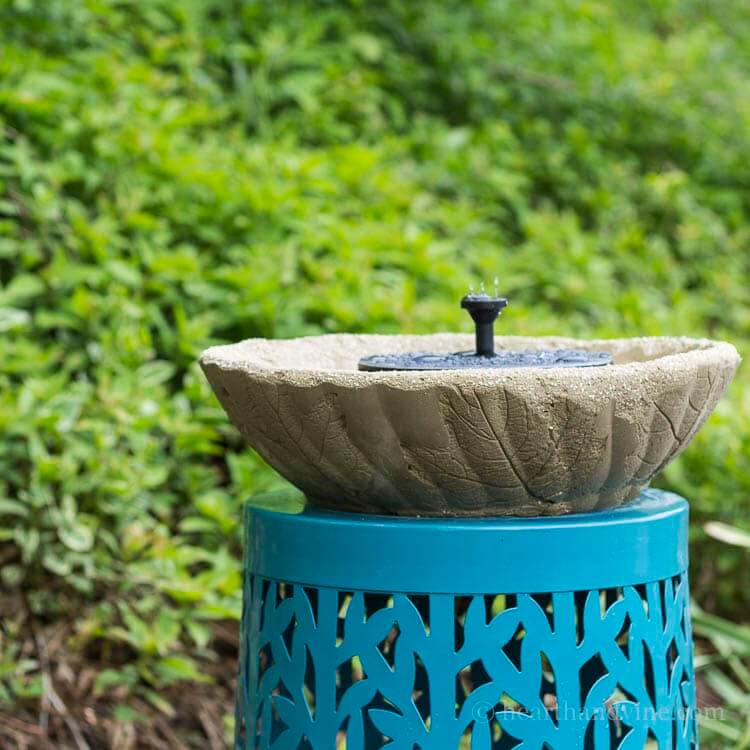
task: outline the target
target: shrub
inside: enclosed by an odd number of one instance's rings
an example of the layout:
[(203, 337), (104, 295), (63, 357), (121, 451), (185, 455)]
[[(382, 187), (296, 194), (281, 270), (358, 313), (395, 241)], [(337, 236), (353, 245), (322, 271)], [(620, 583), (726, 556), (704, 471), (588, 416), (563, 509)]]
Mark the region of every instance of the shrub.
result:
[[(749, 230), (750, 88), (745, 51), (750, 40), (750, 14), (740, 1), (714, 8), (701, 3), (448, 0), (444, 2), (230, 2), (13, 0), (0, 9), (0, 322), (0, 427), (0, 533), (5, 587), (22, 587), (39, 617), (75, 616), (80, 637), (127, 644), (139, 669), (133, 685), (195, 676), (184, 649), (210, 654), (210, 620), (238, 616), (240, 603), (239, 523), (241, 502), (281, 481), (241, 444), (196, 368), (196, 356), (207, 345), (253, 336), (283, 337), (334, 331), (429, 331), (469, 326), (455, 304), (470, 283), (497, 277), (512, 303), (499, 328), (512, 333), (599, 336), (681, 334), (750, 341)], [(709, 517), (742, 524), (750, 482), (750, 403), (743, 369), (724, 404), (689, 450), (659, 480), (693, 500), (697, 597), (711, 610), (748, 618), (748, 552), (706, 539), (699, 524)]]

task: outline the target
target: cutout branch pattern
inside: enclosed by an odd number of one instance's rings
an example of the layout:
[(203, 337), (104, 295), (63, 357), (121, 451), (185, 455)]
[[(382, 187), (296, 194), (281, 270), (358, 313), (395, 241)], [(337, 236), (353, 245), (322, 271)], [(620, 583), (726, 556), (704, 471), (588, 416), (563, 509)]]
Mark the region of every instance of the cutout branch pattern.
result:
[(380, 594), (311, 588), (248, 577), (243, 618), (243, 652), (238, 707), (237, 750), (368, 750), (385, 747), (395, 750), (459, 750), (642, 750), (652, 740), (662, 750), (691, 750), (697, 747), (694, 717), (694, 685), (687, 577), (683, 576), (633, 587), (564, 593), (478, 596)]

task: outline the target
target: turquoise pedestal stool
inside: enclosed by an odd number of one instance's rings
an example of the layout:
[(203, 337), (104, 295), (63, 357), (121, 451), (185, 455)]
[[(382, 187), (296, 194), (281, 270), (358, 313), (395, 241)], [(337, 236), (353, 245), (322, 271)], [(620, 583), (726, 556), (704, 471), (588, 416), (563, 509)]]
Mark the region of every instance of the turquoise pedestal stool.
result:
[(609, 511), (552, 518), (421, 519), (355, 515), (309, 510), (295, 515), (248, 508), (246, 512), (246, 568), (237, 723), (236, 750), (370, 750), (383, 747), (395, 750), (634, 750), (685, 750), (697, 748), (694, 681), (687, 570), (688, 503), (674, 495), (647, 489), (630, 505)]

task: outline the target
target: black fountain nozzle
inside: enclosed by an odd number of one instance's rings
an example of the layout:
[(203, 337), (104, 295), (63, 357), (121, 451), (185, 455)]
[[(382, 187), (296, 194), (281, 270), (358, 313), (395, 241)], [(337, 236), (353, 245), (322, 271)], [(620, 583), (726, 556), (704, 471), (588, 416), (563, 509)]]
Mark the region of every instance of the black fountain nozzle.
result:
[(494, 323), (500, 313), (508, 304), (508, 298), (486, 295), (483, 286), (478, 294), (472, 291), (461, 299), (460, 307), (468, 311), (474, 321), (476, 329), (476, 351), (444, 352), (417, 351), (386, 354), (372, 354), (361, 358), (358, 363), (358, 370), (369, 372), (424, 371), (519, 368), (526, 367), (548, 368), (555, 367), (586, 367), (612, 364), (613, 358), (609, 352), (569, 349), (538, 349), (520, 350), (501, 348), (497, 354), (494, 349)]
[(503, 308), (509, 304), (507, 298), (493, 297), (483, 293), (478, 294), (470, 293), (461, 299), (461, 308), (468, 311), (475, 323), (476, 351), (476, 356), (493, 357), (495, 353), (494, 348), (494, 323)]

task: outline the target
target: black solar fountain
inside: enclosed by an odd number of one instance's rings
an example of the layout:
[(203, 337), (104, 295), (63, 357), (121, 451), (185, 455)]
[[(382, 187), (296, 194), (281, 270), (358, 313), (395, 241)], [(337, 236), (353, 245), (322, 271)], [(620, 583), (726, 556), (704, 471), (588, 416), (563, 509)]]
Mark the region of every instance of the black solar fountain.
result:
[(501, 312), (508, 304), (508, 298), (479, 293), (468, 293), (461, 301), (461, 308), (467, 310), (475, 324), (475, 350), (451, 353), (415, 352), (371, 355), (361, 358), (358, 366), (361, 371), (446, 370), (481, 368), (556, 367), (588, 367), (612, 364), (612, 356), (609, 352), (562, 348), (557, 349), (495, 350), (494, 325)]

